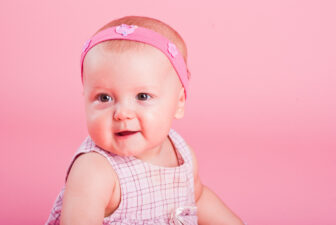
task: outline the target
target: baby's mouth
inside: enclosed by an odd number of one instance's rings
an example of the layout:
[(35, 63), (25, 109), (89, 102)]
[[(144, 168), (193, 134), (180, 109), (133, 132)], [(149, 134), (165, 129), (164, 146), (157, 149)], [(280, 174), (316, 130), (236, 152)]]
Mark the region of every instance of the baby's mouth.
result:
[(123, 131), (115, 133), (117, 136), (123, 136), (132, 135), (138, 132), (139, 131)]

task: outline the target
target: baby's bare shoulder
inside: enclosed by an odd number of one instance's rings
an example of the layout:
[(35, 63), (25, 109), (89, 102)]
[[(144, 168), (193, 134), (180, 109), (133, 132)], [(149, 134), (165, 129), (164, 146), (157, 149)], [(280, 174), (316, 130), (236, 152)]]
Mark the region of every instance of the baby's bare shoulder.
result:
[(96, 191), (105, 192), (111, 192), (116, 182), (116, 176), (115, 172), (113, 168), (105, 157), (98, 153), (94, 152), (88, 152), (90, 153), (81, 154), (75, 161), (71, 169), (67, 180), (66, 187), (68, 189), (72, 188), (79, 189), (86, 192)]
[(113, 168), (106, 158), (102, 155), (98, 153), (94, 152), (90, 152), (88, 153), (82, 154), (76, 158), (75, 162), (74, 162), (69, 174), (69, 178), (76, 176), (78, 180), (83, 180), (96, 179), (94, 180), (99, 181), (103, 182), (105, 179), (108, 183), (110, 179), (111, 181), (111, 177), (112, 175), (112, 179), (115, 174), (115, 173)]
[[(61, 218), (61, 221), (71, 221), (72, 224), (77, 224), (79, 217), (81, 221), (85, 219), (92, 222), (92, 224), (103, 219), (105, 210), (109, 204), (117, 180), (113, 168), (105, 157), (95, 152), (91, 152), (80, 155), (74, 162), (69, 174), (66, 184), (64, 195)], [(86, 218), (79, 216), (84, 214)]]

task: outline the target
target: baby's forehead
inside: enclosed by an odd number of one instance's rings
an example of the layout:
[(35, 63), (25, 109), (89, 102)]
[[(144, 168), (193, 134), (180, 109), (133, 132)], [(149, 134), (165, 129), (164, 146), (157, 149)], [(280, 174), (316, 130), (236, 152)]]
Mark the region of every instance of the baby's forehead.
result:
[[(84, 61), (84, 77), (89, 76), (90, 80), (94, 80), (99, 83), (101, 81), (107, 79), (111, 81), (114, 80), (120, 81), (124, 76), (128, 78), (128, 83), (136, 85), (137, 84), (145, 86), (145, 85), (152, 86), (160, 84), (160, 82), (164, 82), (168, 79), (179, 79), (174, 68), (167, 57), (159, 50), (149, 45), (140, 43), (139, 45), (135, 45), (131, 47), (123, 48), (120, 46), (111, 46), (109, 42), (103, 42), (93, 47), (88, 53)], [(102, 79), (102, 74), (106, 74), (106, 78)]]
[[(138, 42), (125, 40), (112, 40), (103, 42), (93, 47), (87, 54), (84, 60), (84, 65), (89, 61), (98, 64), (102, 62), (104, 63), (108, 62), (112, 64), (120, 63), (123, 61), (115, 59), (126, 59), (126, 64), (128, 60), (138, 61), (144, 63), (144, 61), (149, 62), (157, 67), (159, 66), (163, 69), (173, 69), (173, 67), (166, 55), (165, 55), (158, 49), (150, 45)], [(119, 41), (122, 43), (126, 42), (129, 44), (121, 44), (120, 45)], [(113, 58), (113, 61), (109, 60), (109, 59)]]

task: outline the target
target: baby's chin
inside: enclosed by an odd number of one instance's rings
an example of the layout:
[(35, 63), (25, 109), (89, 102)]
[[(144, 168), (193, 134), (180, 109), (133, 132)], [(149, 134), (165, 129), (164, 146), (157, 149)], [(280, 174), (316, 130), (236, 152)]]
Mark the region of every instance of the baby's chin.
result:
[(105, 150), (106, 151), (119, 156), (124, 157), (128, 157), (135, 156), (133, 152), (131, 151), (116, 151), (115, 149), (108, 147), (99, 147)]
[(131, 157), (131, 156), (135, 157), (138, 155), (143, 153), (143, 149), (138, 146), (136, 147), (132, 146), (134, 145), (128, 146), (127, 145), (122, 147), (115, 144), (109, 140), (101, 139), (95, 140), (96, 137), (94, 135), (92, 138), (96, 145), (100, 148), (110, 153), (123, 157)]

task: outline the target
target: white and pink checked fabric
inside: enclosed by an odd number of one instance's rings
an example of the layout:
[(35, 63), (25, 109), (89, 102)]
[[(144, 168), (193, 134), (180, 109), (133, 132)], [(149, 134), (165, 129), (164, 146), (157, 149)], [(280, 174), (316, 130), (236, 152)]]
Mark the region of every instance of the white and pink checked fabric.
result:
[[(68, 174), (74, 161), (80, 154), (94, 151), (106, 157), (118, 175), (121, 188), (121, 201), (118, 207), (112, 215), (104, 218), (103, 225), (118, 224), (122, 225), (127, 224), (173, 224), (177, 225), (188, 224), (197, 224), (196, 206), (194, 198), (194, 183), (191, 154), (187, 145), (181, 136), (175, 131), (172, 128), (169, 132), (169, 136), (179, 154), (179, 161), (180, 165), (177, 167), (162, 167), (151, 164), (132, 157), (123, 157), (113, 154), (102, 149), (95, 145), (91, 138), (87, 137), (74, 156), (71, 164), (68, 170)], [(59, 225), (59, 221), (65, 185), (56, 200), (46, 225)]]

